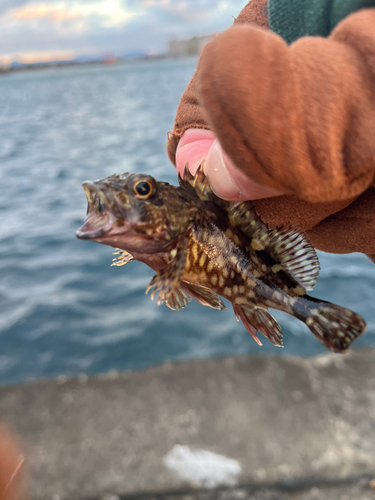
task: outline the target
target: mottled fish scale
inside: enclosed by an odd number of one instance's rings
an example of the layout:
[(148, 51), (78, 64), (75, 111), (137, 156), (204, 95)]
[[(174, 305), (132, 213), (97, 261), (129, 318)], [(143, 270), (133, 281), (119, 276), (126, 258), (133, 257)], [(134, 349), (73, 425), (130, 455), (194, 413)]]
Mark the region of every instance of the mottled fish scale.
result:
[(305, 323), (318, 340), (334, 352), (344, 352), (365, 329), (365, 321), (352, 311), (306, 295), (306, 291), (315, 285), (320, 269), (316, 253), (306, 235), (294, 227), (269, 228), (259, 219), (251, 202), (233, 203), (216, 198), (201, 167), (193, 177), (187, 167), (178, 187), (156, 181), (153, 177), (141, 174), (126, 173), (83, 185), (89, 203), (85, 224), (76, 232), (79, 238), (90, 239), (119, 248), (112, 265), (121, 266), (133, 260), (144, 262), (156, 271), (147, 290), (152, 292), (152, 297), (158, 295), (158, 303), (165, 303), (171, 309), (178, 310), (186, 306), (192, 298), (204, 305), (220, 310), (225, 308), (220, 296), (231, 301), (236, 318), (241, 320), (252, 337), (260, 344), (257, 334), (258, 330), (275, 345), (282, 346), (282, 330), (267, 308), (278, 309), (294, 316)]

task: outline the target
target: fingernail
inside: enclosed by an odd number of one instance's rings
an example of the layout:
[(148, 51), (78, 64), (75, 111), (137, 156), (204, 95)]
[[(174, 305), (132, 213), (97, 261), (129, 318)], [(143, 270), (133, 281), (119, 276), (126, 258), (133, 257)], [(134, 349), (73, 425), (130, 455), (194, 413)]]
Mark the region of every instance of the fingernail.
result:
[(194, 175), (198, 167), (206, 157), (209, 150), (214, 140), (214, 136), (212, 132), (206, 130), (196, 129), (189, 129), (184, 134), (179, 142), (176, 152), (176, 167), (180, 175), (183, 175), (186, 163), (188, 163), (190, 172)]
[(240, 189), (233, 180), (229, 173), (225, 162), (230, 160), (225, 160), (225, 155), (217, 139), (215, 139), (208, 153), (204, 166), (204, 170), (210, 183), (211, 187), (218, 197), (228, 200), (236, 200), (240, 195)]

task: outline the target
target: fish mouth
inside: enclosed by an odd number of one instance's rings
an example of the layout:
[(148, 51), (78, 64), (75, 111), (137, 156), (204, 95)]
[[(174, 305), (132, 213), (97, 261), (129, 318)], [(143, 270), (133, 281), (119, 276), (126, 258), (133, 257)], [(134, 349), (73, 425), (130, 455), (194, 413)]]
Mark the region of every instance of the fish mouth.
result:
[(97, 217), (97, 214), (91, 214), (87, 216), (84, 224), (76, 231), (76, 237), (80, 239), (96, 239), (105, 236), (109, 232), (113, 225), (113, 221), (109, 221), (106, 216)]
[(85, 192), (88, 203), (87, 214), (84, 224), (76, 231), (76, 237), (80, 239), (93, 240), (106, 236), (110, 232), (113, 227), (115, 222), (120, 218), (123, 219), (122, 215), (119, 211), (108, 187), (100, 181), (95, 182), (84, 182), (82, 185)]

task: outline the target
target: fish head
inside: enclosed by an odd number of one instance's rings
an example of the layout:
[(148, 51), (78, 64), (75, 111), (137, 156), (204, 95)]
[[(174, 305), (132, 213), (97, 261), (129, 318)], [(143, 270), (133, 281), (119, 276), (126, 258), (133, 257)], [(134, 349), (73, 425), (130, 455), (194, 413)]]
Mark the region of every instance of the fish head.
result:
[(76, 235), (79, 239), (88, 239), (132, 252), (153, 253), (162, 251), (172, 243), (179, 235), (185, 231), (193, 216), (194, 209), (179, 194), (180, 188), (172, 186), (166, 183), (158, 182), (151, 176), (142, 174), (126, 173), (119, 175), (113, 175), (104, 179), (92, 182), (84, 182), (83, 186), (88, 204), (86, 220), (83, 225), (77, 230)]

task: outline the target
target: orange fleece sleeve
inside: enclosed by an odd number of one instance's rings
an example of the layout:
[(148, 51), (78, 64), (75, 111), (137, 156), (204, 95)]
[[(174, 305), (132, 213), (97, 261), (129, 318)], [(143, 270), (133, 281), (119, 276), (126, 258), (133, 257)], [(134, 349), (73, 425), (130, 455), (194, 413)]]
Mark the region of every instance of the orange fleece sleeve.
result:
[[(182, 96), (177, 111), (173, 131), (168, 135), (167, 152), (171, 162), (175, 164), (175, 155), (178, 142), (185, 131), (190, 128), (197, 128), (210, 129), (203, 117), (201, 107), (198, 101), (198, 96), (196, 90), (197, 73), (195, 73)], [(251, 0), (241, 12), (235, 20), (234, 25), (251, 23), (255, 25), (266, 29), (268, 28), (267, 5), (267, 0)]]
[(236, 165), (255, 181), (310, 202), (328, 202), (353, 199), (363, 193), (374, 182), (375, 166), (375, 9), (367, 9), (351, 15), (339, 25), (328, 39), (317, 37), (301, 38), (289, 47), (278, 35), (250, 26), (236, 26), (226, 31), (206, 46), (199, 62), (197, 76), (201, 109), (208, 125), (218, 138), (223, 148)]
[(307, 232), (316, 248), (335, 253), (363, 252), (374, 260), (375, 250), (375, 192), (374, 185), (375, 163), (375, 34), (375, 9), (367, 9), (353, 14), (340, 23), (328, 39), (308, 37), (300, 39), (288, 47), (280, 37), (267, 31), (266, 2), (262, 0), (252, 0), (238, 17), (233, 27), (217, 37), (206, 46), (200, 59), (197, 71), (182, 97), (177, 113), (174, 129), (167, 146), (169, 156), (173, 163), (178, 142), (186, 128), (209, 128), (216, 134), (223, 148), (238, 167), (254, 180), (267, 186), (284, 191), (288, 195), (253, 202), (260, 217), (271, 227), (290, 224), (298, 225)]

